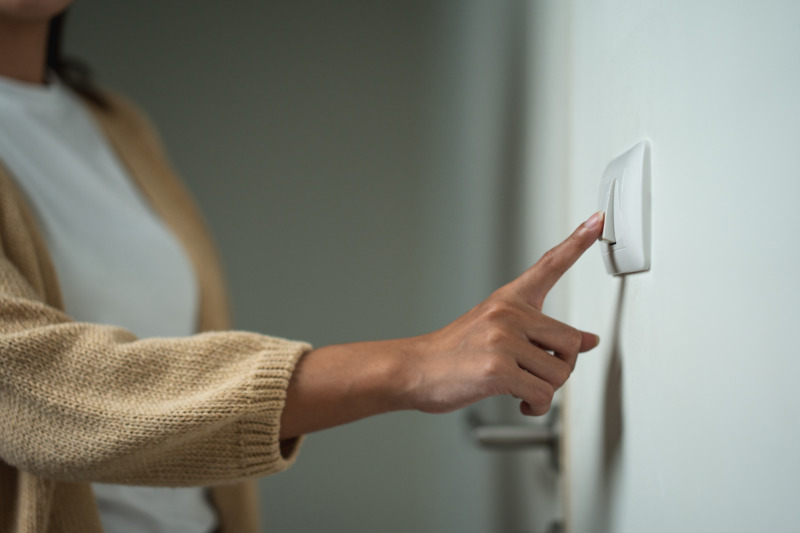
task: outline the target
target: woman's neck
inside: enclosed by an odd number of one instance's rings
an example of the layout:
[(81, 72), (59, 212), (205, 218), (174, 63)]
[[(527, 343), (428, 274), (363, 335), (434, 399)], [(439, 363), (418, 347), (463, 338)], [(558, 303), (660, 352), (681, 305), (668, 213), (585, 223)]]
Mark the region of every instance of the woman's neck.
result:
[(47, 41), (49, 21), (28, 21), (10, 20), (0, 17), (0, 75), (28, 83), (41, 84), (45, 83)]

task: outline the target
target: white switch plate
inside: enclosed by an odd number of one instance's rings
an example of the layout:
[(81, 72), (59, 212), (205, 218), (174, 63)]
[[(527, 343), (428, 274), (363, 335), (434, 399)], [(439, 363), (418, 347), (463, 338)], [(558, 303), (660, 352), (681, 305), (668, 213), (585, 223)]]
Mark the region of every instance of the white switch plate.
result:
[(646, 271), (650, 269), (650, 147), (648, 141), (644, 140), (610, 162), (605, 171), (601, 181), (598, 208), (607, 213), (605, 224), (612, 226), (602, 233), (600, 245), (608, 274), (617, 275)]

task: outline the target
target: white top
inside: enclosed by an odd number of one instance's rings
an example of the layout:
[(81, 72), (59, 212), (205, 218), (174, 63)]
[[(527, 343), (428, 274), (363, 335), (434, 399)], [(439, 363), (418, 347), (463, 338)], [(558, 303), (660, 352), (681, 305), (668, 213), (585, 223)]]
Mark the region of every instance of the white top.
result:
[[(30, 202), (55, 265), (67, 313), (76, 320), (124, 327), (140, 337), (183, 336), (194, 334), (199, 297), (193, 269), (180, 244), (150, 208), (78, 97), (56, 80), (46, 86), (31, 85), (0, 77), (0, 158)], [(212, 532), (218, 525), (204, 488), (157, 488), (94, 484), (104, 530), (115, 533), (149, 532), (153, 533)]]

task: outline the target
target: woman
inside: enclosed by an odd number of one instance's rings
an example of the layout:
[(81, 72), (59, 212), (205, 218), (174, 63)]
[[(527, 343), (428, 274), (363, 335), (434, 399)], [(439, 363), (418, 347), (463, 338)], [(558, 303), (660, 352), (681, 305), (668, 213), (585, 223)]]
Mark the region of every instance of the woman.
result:
[(544, 316), (540, 309), (550, 288), (596, 239), (602, 229), (602, 215), (595, 214), (528, 271), (462, 317), (441, 330), (415, 338), (311, 348), (307, 344), (251, 333), (229, 331), (225, 294), (214, 251), (193, 204), (172, 173), (147, 120), (125, 98), (93, 88), (61, 63), (57, 37), (61, 14), (71, 0), (0, 0), (0, 359), (0, 531), (256, 531), (251, 479), (287, 468), (294, 459), (303, 434), (401, 408), (434, 413), (452, 411), (489, 396), (510, 394), (520, 399), (522, 413), (539, 416), (548, 410), (554, 392), (568, 379), (579, 353), (594, 348), (600, 339)]

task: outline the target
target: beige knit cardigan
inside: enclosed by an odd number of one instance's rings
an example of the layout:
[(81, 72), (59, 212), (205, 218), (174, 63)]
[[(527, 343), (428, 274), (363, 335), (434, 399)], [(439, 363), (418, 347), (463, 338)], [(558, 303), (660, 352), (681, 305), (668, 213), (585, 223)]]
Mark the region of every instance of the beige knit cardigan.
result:
[(28, 206), (6, 170), (0, 165), (0, 533), (95, 533), (101, 530), (90, 482), (163, 486), (212, 486), (212, 499), (220, 515), (223, 532), (247, 533), (257, 531), (255, 491), (251, 479), (285, 469), (294, 460), (298, 442), (280, 443), (279, 423), (287, 386), (297, 359), (309, 349), (309, 345), (250, 333), (229, 331), (226, 297), (216, 253), (192, 200), (172, 172), (150, 123), (131, 104), (119, 96), (109, 95), (109, 110), (92, 109), (95, 118), (146, 197), (182, 243), (196, 268), (201, 300), (197, 336), (138, 340), (130, 332), (111, 326), (74, 322), (64, 312), (58, 282), (49, 256)]

